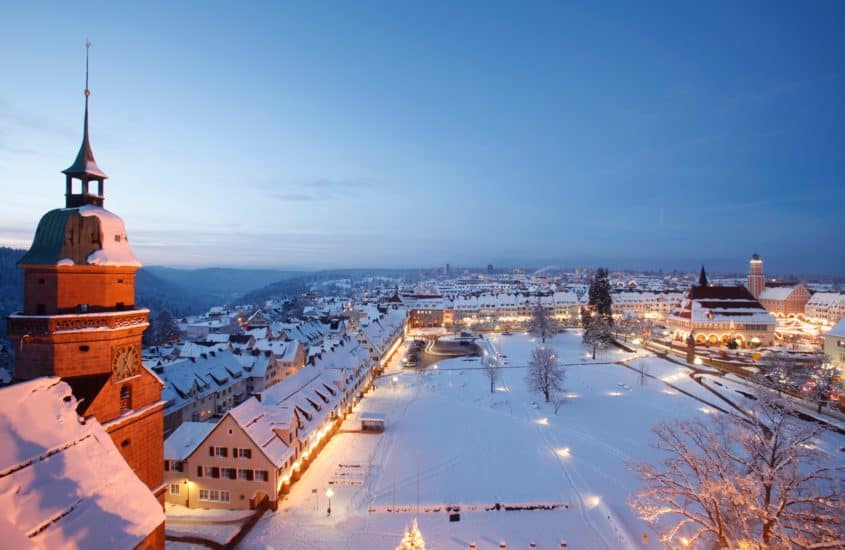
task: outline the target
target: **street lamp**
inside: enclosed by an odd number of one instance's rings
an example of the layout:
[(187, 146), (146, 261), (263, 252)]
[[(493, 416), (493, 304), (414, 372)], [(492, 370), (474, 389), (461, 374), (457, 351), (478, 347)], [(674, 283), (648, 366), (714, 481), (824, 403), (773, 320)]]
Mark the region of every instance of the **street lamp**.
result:
[(326, 491), (325, 495), (327, 496), (328, 502), (327, 515), (331, 515), (331, 499), (334, 495), (334, 492), (330, 486)]

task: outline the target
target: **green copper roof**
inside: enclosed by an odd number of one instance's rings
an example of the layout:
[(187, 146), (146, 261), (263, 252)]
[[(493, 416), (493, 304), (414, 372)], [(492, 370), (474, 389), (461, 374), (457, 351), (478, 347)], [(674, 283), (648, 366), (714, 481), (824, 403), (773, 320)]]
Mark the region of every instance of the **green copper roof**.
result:
[(72, 215), (79, 213), (76, 209), (55, 209), (46, 213), (39, 222), (33, 242), (27, 253), (18, 261), (18, 265), (54, 265), (61, 257), (62, 250), (66, 239), (68, 222)]

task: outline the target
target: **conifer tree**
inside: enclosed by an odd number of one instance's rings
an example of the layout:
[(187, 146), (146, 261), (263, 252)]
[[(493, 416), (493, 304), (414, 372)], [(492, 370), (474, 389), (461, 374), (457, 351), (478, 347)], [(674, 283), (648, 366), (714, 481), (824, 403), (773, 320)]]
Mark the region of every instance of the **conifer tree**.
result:
[(411, 528), (406, 530), (402, 540), (396, 550), (426, 550), (425, 542), (419, 529), (416, 518), (415, 517)]
[(588, 303), (592, 312), (603, 317), (610, 326), (613, 322), (612, 315), (612, 300), (610, 294), (610, 284), (608, 276), (608, 270), (600, 266), (596, 272), (591, 283), (588, 293)]

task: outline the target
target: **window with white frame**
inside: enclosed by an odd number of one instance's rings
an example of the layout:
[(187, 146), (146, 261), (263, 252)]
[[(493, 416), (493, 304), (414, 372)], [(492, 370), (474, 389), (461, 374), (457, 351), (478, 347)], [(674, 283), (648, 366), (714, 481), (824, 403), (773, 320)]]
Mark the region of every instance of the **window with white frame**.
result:
[(180, 493), (180, 488), (179, 484), (170, 484), (169, 489), (170, 494), (173, 495), (179, 495)]
[(199, 497), (200, 501), (219, 502), (230, 502), (230, 495), (229, 491), (216, 490), (212, 489), (200, 489), (199, 493)]

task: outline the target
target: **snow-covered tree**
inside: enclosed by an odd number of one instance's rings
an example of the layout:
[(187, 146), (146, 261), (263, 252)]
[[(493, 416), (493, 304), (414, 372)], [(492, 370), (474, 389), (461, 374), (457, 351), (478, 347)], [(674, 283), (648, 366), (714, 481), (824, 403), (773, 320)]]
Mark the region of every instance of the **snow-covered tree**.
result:
[(779, 393), (792, 387), (792, 377), (793, 363), (786, 353), (776, 353), (769, 356), (763, 371), (763, 379), (761, 383), (772, 386)]
[(541, 339), (543, 343), (555, 333), (555, 326), (554, 320), (550, 317), (538, 298), (537, 304), (532, 310), (531, 318), (529, 322), (528, 331), (531, 335)]
[(608, 276), (608, 270), (600, 266), (596, 271), (590, 285), (588, 292), (588, 303), (592, 312), (605, 318), (610, 326), (613, 322), (612, 315), (612, 300), (610, 294), (610, 284)]
[(592, 349), (592, 357), (595, 361), (597, 350), (606, 348), (612, 342), (611, 326), (604, 316), (597, 314), (590, 317), (587, 321), (582, 339), (583, 343)]
[(642, 344), (647, 346), (650, 342), (657, 328), (655, 322), (651, 319), (644, 317), (638, 319), (636, 327), (636, 337), (640, 338)]
[(823, 429), (791, 417), (788, 405), (766, 392), (751, 407), (748, 421), (721, 413), (710, 423), (694, 420), (659, 423), (653, 430), (659, 439), (656, 447), (667, 455), (658, 466), (646, 463), (628, 463), (645, 485), (630, 502), (632, 509), (642, 518), (660, 530), (661, 541), (668, 543), (680, 540), (706, 548), (834, 548), (845, 544), (845, 472), (839, 458), (830, 456), (813, 443)]
[(495, 385), (499, 378), (500, 373), (497, 361), (493, 358), (485, 355), (482, 359), (482, 365), (484, 368), (484, 372), (490, 383), (490, 392), (495, 393)]
[(414, 518), (411, 529), (406, 529), (402, 540), (396, 550), (426, 550), (425, 542), (419, 529), (416, 518)]
[(810, 381), (812, 385), (811, 396), (817, 403), (817, 410), (821, 413), (822, 406), (829, 400), (831, 395), (835, 388), (835, 378), (836, 372), (835, 368), (831, 362), (825, 361), (814, 367), (810, 377)]
[(526, 379), (529, 389), (543, 394), (545, 402), (549, 403), (552, 396), (562, 391), (566, 373), (565, 367), (560, 365), (553, 350), (543, 346), (533, 349), (530, 361), (529, 361)]

